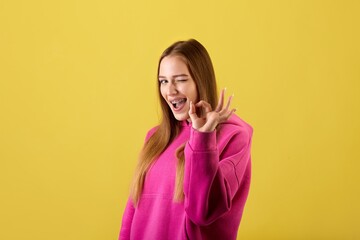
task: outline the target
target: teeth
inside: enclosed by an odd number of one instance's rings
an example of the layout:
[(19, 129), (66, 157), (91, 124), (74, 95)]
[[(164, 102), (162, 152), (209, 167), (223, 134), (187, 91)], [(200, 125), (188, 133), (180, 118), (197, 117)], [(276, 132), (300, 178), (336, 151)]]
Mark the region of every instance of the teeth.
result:
[(180, 102), (184, 101), (184, 99), (179, 99), (177, 100), (171, 101), (172, 104), (176, 104)]
[(177, 108), (179, 104), (183, 103), (187, 100), (185, 99), (176, 99), (178, 100), (170, 101), (170, 103), (176, 108)]

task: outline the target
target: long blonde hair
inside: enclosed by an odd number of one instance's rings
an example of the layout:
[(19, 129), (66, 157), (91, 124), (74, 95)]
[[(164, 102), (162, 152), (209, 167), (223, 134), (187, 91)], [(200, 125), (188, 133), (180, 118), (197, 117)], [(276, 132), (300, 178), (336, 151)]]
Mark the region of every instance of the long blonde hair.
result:
[[(166, 49), (161, 56), (158, 63), (157, 77), (159, 74), (159, 69), (162, 59), (167, 56), (172, 55), (182, 56), (188, 68), (190, 74), (196, 85), (199, 99), (207, 101), (211, 105), (214, 110), (216, 106), (218, 98), (215, 75), (212, 63), (209, 55), (204, 46), (194, 39), (186, 41), (180, 41), (176, 42)], [(146, 174), (150, 167), (159, 156), (174, 139), (178, 135), (180, 128), (180, 122), (176, 120), (171, 110), (166, 102), (161, 95), (160, 90), (160, 84), (158, 80), (158, 92), (162, 113), (162, 119), (157, 129), (144, 144), (139, 156), (139, 160), (135, 172), (131, 194), (134, 204), (137, 205), (139, 201), (143, 188)], [(174, 201), (182, 201), (184, 197), (183, 188), (184, 168), (185, 158), (184, 154), (185, 142), (176, 150), (175, 155), (178, 161), (177, 165), (174, 195)]]

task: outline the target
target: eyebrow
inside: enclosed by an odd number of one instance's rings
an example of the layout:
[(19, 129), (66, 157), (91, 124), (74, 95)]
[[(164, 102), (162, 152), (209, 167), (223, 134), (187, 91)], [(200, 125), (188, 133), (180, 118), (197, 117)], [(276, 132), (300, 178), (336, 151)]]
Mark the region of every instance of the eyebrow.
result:
[[(176, 74), (178, 75), (173, 75), (172, 78), (181, 77), (187, 77), (190, 75), (184, 74)], [(167, 78), (164, 76), (160, 76), (159, 74), (158, 78)]]

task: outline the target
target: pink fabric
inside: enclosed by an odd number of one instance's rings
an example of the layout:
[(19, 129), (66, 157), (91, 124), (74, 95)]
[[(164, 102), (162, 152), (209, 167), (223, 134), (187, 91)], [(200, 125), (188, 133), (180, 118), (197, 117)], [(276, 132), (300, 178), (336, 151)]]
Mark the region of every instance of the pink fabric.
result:
[[(131, 199), (128, 200), (123, 217), (119, 240), (181, 240), (185, 239), (200, 240), (236, 239), (238, 229), (249, 190), (251, 174), (251, 143), (253, 128), (234, 114), (229, 120), (219, 126), (217, 130), (209, 133), (197, 132), (188, 122), (183, 122), (180, 133), (176, 138), (160, 156), (152, 166), (147, 174), (142, 195), (138, 207), (134, 208)], [(185, 165), (184, 186), (185, 200), (181, 202), (174, 202), (173, 197), (176, 167), (175, 150), (186, 141), (185, 152)], [(154, 128), (148, 132), (147, 138), (156, 130)]]

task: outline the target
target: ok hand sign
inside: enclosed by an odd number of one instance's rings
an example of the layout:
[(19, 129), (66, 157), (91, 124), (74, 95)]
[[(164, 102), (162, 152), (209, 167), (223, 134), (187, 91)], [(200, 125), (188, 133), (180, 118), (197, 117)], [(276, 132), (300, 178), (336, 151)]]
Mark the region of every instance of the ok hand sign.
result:
[[(217, 125), (228, 120), (232, 113), (236, 111), (236, 109), (229, 109), (233, 95), (229, 97), (227, 104), (225, 108), (223, 108), (224, 103), (224, 99), (225, 89), (222, 89), (218, 104), (215, 110), (212, 110), (211, 105), (205, 101), (202, 100), (195, 104), (191, 102), (190, 103), (189, 115), (192, 123), (192, 127), (197, 130), (201, 132), (210, 132), (215, 129)], [(204, 116), (199, 117), (196, 112), (196, 108), (204, 109)]]

